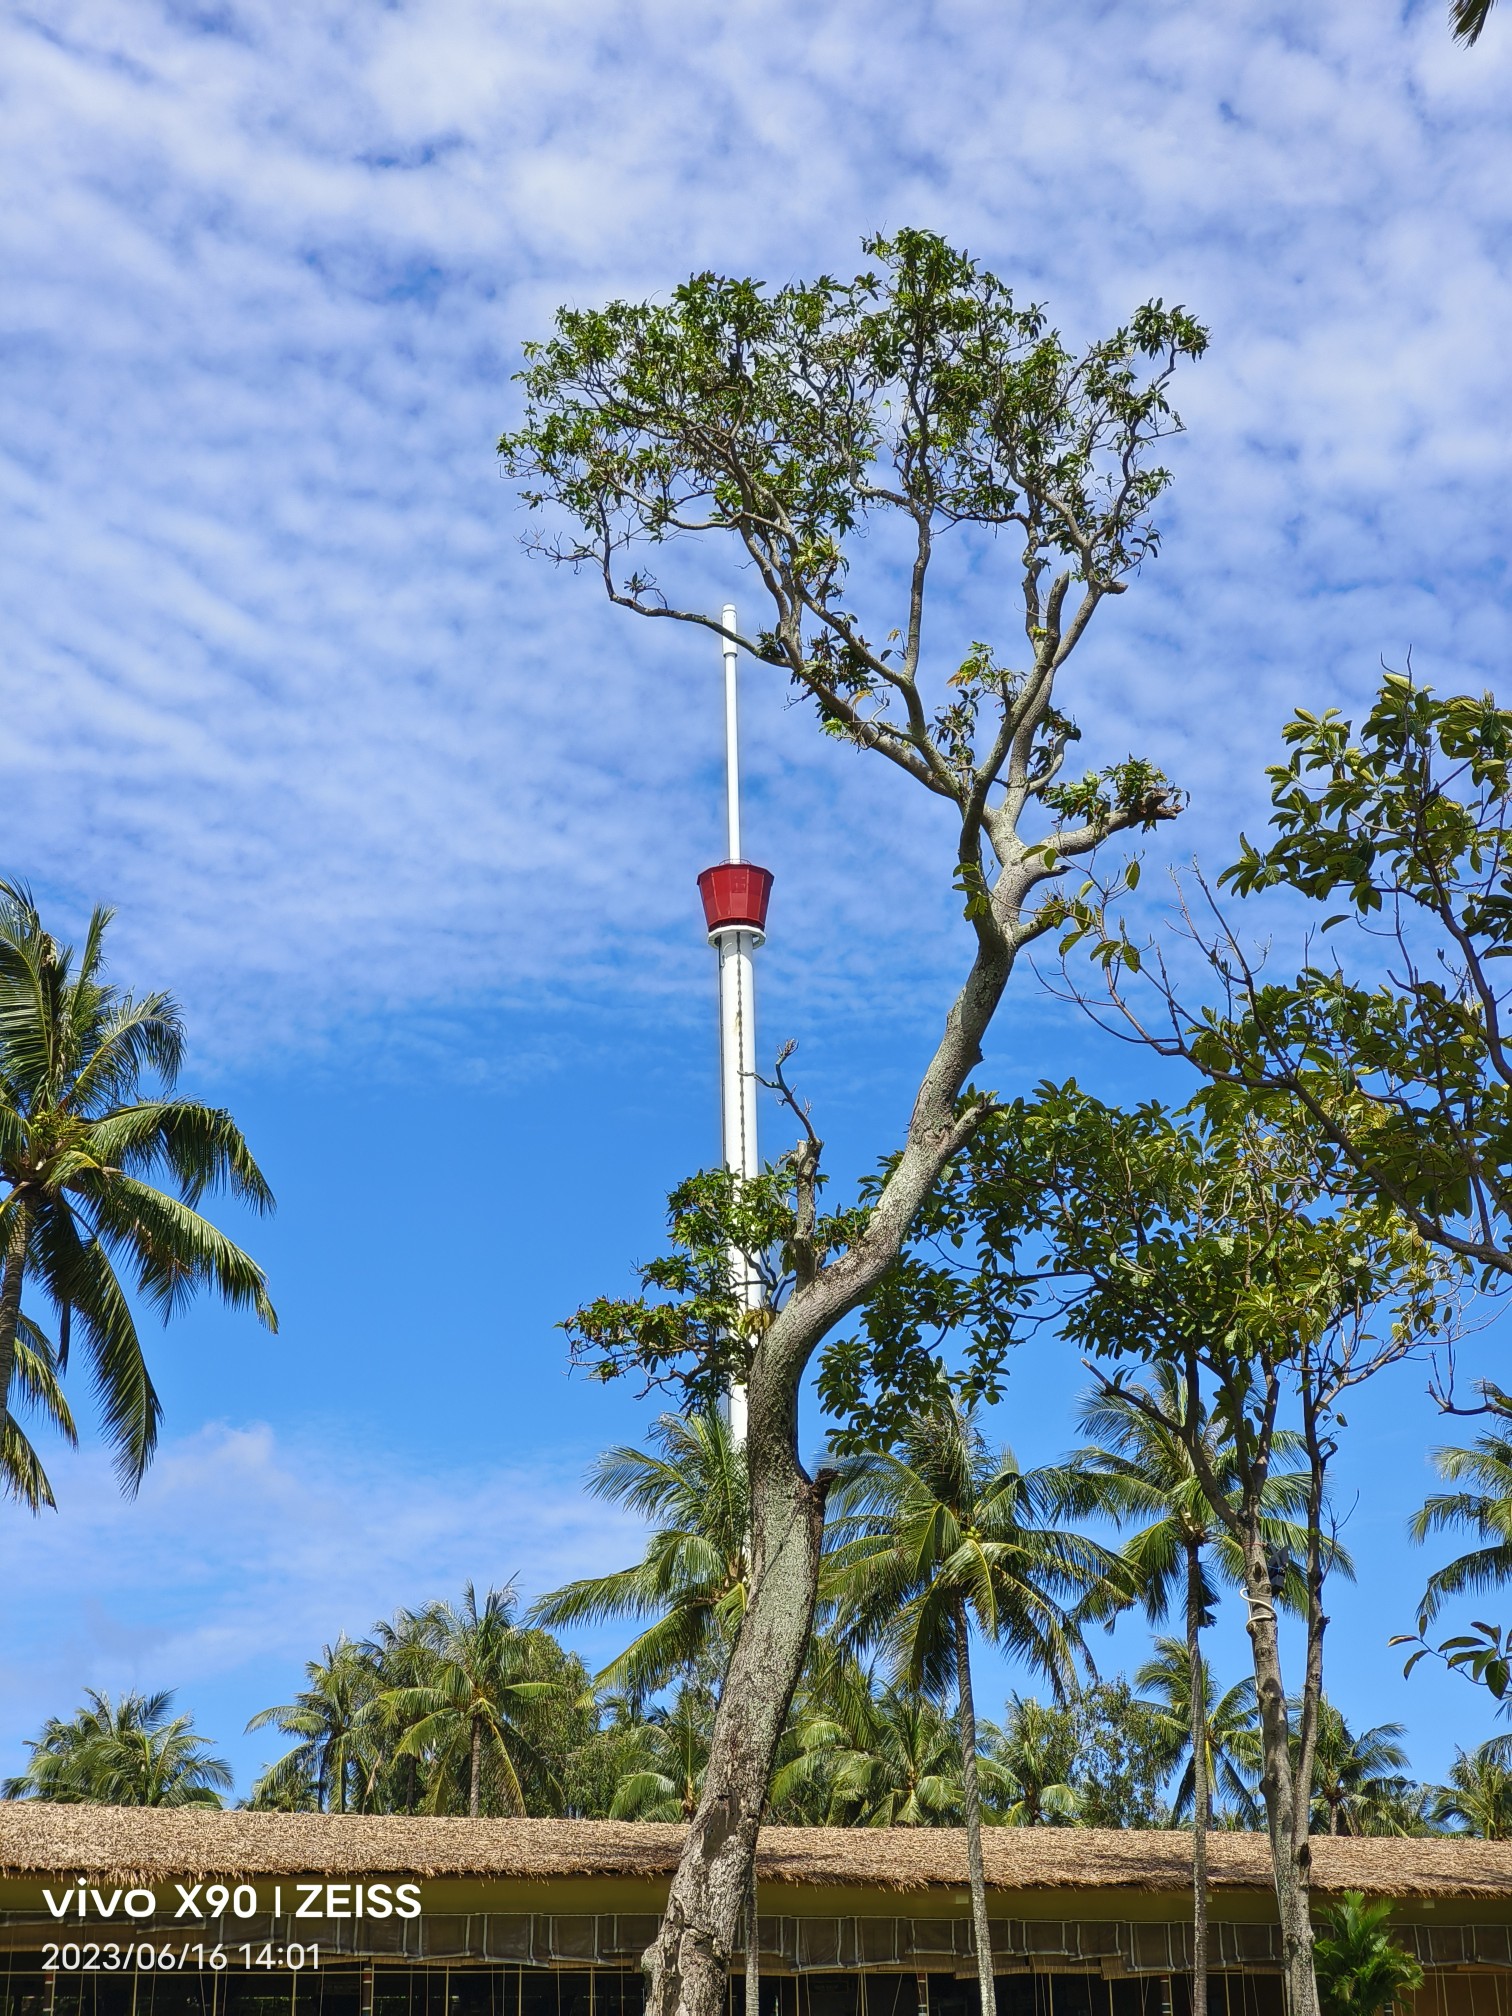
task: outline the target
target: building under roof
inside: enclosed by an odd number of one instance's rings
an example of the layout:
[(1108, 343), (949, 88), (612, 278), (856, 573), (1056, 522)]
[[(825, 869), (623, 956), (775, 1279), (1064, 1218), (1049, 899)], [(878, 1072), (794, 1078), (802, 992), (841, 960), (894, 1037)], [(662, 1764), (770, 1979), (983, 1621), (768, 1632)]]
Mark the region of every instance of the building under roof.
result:
[[(642, 2000), (638, 1958), (653, 1935), (683, 1830), (651, 1824), (127, 1809), (0, 1802), (0, 2016), (636, 2016)], [(757, 1885), (763, 2016), (977, 2016), (964, 1836), (956, 1829), (768, 1829), (762, 1834)], [(1176, 1832), (992, 1828), (985, 1841), (1000, 2016), (1187, 2016), (1191, 1960), (1190, 1835)], [(1315, 1892), (1321, 1901), (1351, 1889), (1393, 1902), (1395, 1934), (1427, 1971), (1415, 2016), (1512, 2016), (1512, 1843), (1319, 1837), (1314, 1844)], [(1211, 2016), (1282, 2016), (1280, 1954), (1265, 1837), (1223, 1832), (1211, 1835)], [(744, 2016), (739, 1967), (731, 1984), (731, 2016)]]

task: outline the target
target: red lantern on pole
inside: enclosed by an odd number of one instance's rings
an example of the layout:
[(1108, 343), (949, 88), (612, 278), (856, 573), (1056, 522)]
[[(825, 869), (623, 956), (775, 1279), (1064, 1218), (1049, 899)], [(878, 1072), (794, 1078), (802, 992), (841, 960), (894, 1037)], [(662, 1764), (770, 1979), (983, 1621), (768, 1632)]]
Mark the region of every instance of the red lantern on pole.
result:
[(712, 939), (717, 933), (730, 929), (746, 929), (764, 933), (773, 875), (771, 871), (746, 861), (727, 861), (704, 870), (698, 878), (708, 933)]

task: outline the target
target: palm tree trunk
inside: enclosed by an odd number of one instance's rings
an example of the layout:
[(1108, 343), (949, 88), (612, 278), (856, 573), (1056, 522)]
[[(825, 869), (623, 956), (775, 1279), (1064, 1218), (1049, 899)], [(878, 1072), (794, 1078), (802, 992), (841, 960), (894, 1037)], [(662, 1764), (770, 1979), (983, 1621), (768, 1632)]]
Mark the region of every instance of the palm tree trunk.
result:
[(760, 1974), (756, 1875), (753, 1861), (746, 1915), (745, 1992), (745, 2016), (759, 2016)]
[(1208, 1834), (1210, 1823), (1210, 1789), (1208, 1779), (1207, 1691), (1200, 1639), (1201, 1623), (1205, 1608), (1200, 1543), (1188, 1542), (1186, 1619), (1191, 1701), (1191, 1733), (1193, 1768), (1193, 1967), (1191, 1989), (1191, 2016), (1207, 2016), (1208, 1974)]
[(996, 2016), (991, 1928), (988, 1917), (981, 1833), (981, 1814), (977, 1767), (977, 1743), (969, 1652), (969, 1625), (965, 1601), (957, 1599), (954, 1614), (965, 1815), (974, 1935), (982, 2016)]
[(0, 1277), (0, 1440), (2, 1440), (9, 1417), (8, 1397), (14, 1369), (28, 1237), (27, 1213), (24, 1204), (16, 1203), (10, 1234), (6, 1247), (3, 1273)]
[(475, 1716), (472, 1721), (471, 1734), (469, 1812), (471, 1818), (477, 1819), (480, 1815), (482, 1734), (481, 1719)]

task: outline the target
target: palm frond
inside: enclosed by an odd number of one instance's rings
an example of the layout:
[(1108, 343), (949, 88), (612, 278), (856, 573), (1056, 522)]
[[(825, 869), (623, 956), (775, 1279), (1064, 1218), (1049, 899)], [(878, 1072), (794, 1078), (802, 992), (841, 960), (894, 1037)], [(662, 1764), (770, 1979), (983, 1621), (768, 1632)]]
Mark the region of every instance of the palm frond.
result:
[(58, 1356), (51, 1342), (34, 1321), (23, 1314), (18, 1319), (12, 1375), (14, 1392), (23, 1406), (37, 1411), (72, 1446), (77, 1446), (78, 1434), (72, 1411), (58, 1379)]
[(100, 1163), (143, 1179), (160, 1169), (172, 1176), (185, 1203), (195, 1205), (206, 1193), (227, 1189), (262, 1214), (274, 1208), (273, 1194), (229, 1112), (190, 1100), (160, 1099), (115, 1106), (90, 1124), (88, 1138), (92, 1153)]
[(262, 1268), (191, 1206), (132, 1178), (117, 1174), (106, 1183), (87, 1182), (78, 1186), (93, 1209), (100, 1240), (117, 1254), (128, 1254), (135, 1265), (138, 1291), (167, 1318), (181, 1308), (199, 1286), (209, 1284), (230, 1307), (251, 1307), (265, 1326), (276, 1333), (277, 1323)]
[(1474, 45), (1486, 27), (1495, 0), (1450, 0), (1450, 18), (1454, 39), (1468, 46)]
[(155, 1449), (161, 1406), (145, 1362), (132, 1310), (103, 1248), (93, 1239), (82, 1239), (72, 1213), (63, 1205), (38, 1213), (35, 1237), (44, 1261), (42, 1271), (54, 1294), (63, 1300), (80, 1326), (92, 1364), (93, 1380), (107, 1438), (115, 1448), (117, 1472), (128, 1492), (136, 1490)]
[(28, 1437), (12, 1413), (7, 1415), (0, 1436), (0, 1487), (6, 1495), (13, 1497), (38, 1516), (43, 1509), (56, 1510), (56, 1500), (44, 1467)]
[(119, 1100), (131, 1097), (145, 1073), (152, 1072), (166, 1085), (173, 1085), (181, 1067), (185, 1040), (181, 1010), (170, 995), (158, 991), (138, 1001), (129, 995), (106, 995), (88, 1013), (82, 987), (74, 987), (71, 1026), (80, 1044), (78, 1065), (67, 1091), (65, 1104), (80, 1117), (93, 1117)]

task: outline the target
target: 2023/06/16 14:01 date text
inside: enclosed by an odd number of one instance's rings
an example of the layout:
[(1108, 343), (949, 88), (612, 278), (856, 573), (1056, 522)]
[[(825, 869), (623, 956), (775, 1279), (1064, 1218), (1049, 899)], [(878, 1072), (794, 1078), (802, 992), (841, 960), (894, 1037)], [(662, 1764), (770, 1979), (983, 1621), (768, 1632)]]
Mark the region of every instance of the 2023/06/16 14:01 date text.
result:
[(142, 1940), (126, 1942), (73, 1942), (48, 1944), (43, 1950), (43, 1972), (181, 1972), (272, 1969), (297, 1971), (319, 1968), (319, 1945), (245, 1942), (235, 1945), (192, 1943), (181, 1946)]

